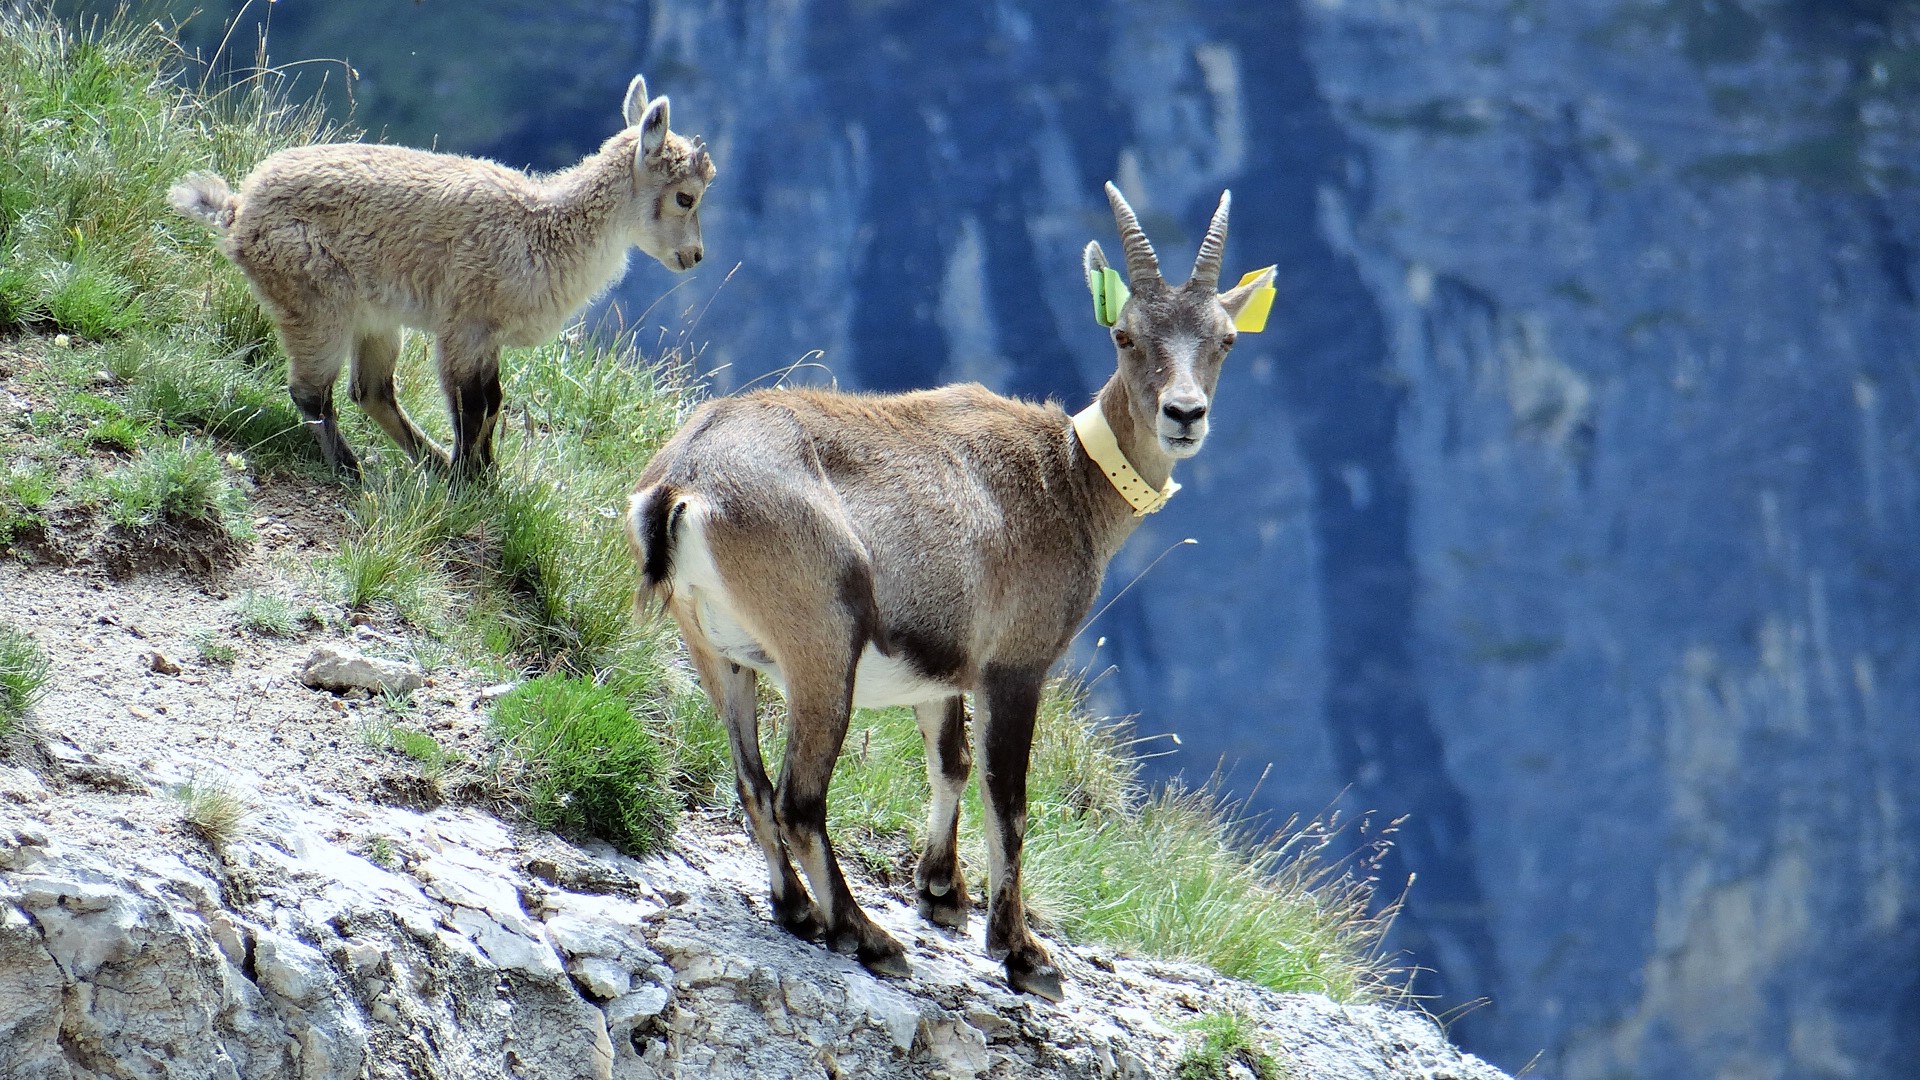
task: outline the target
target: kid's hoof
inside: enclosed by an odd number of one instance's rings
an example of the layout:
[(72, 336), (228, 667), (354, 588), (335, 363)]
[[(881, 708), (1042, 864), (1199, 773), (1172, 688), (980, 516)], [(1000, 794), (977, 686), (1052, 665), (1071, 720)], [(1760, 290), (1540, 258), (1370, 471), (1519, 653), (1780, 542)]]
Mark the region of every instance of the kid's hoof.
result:
[(958, 931), (964, 932), (967, 927), (969, 918), (969, 905), (964, 891), (950, 890), (945, 896), (937, 896), (922, 888), (918, 894), (916, 907), (919, 914), (932, 923)]
[(1032, 994), (1057, 1003), (1064, 999), (1063, 980), (1056, 966), (1049, 961), (1042, 961), (1031, 965), (1010, 959), (1007, 965), (1008, 981), (1013, 988), (1019, 991)]

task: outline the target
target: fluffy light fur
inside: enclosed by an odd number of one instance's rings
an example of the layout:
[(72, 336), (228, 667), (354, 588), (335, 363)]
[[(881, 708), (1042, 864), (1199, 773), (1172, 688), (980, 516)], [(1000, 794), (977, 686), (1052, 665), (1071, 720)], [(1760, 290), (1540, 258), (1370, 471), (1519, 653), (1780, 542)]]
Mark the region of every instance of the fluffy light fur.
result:
[[(825, 797), (853, 705), (912, 705), (925, 738), (931, 787), (927, 848), (915, 873), (921, 913), (938, 924), (965, 926), (970, 903), (956, 853), (958, 802), (972, 763), (962, 694), (973, 694), (990, 853), (987, 946), (1016, 988), (1058, 999), (1060, 973), (1025, 924), (1020, 884), (1028, 760), (1042, 685), (1092, 604), (1108, 561), (1140, 521), (1081, 446), (1063, 409), (1002, 398), (975, 384), (890, 396), (774, 389), (707, 403), (651, 461), (630, 501), (625, 528), (642, 576), (639, 600), (662, 600), (681, 630), (699, 676), (729, 732), (741, 802), (769, 866), (774, 917), (797, 935), (819, 936), (882, 975), (906, 973), (905, 951), (854, 904), (825, 833)], [(1217, 288), (1228, 201), (1224, 195), (1189, 283), (1166, 286), (1130, 208), (1110, 184), (1108, 195), (1128, 249), (1133, 294), (1113, 331), (1118, 368), (1097, 400), (1129, 461), (1156, 488), (1204, 439), (1204, 419), (1240, 308), (1271, 275), (1220, 295)], [(754, 682), (764, 673), (785, 693), (791, 721), (779, 789), (770, 784), (759, 751)], [(1085, 252), (1089, 275), (1107, 266), (1096, 243)]]
[[(638, 247), (670, 269), (685, 271), (703, 258), (698, 206), (716, 171), (702, 143), (670, 132), (668, 98), (648, 99), (644, 79), (633, 79), (623, 110), (627, 126), (574, 168), (540, 178), (481, 159), (389, 146), (348, 143), (297, 147), (266, 158), (234, 192), (221, 177), (201, 172), (182, 178), (169, 195), (175, 211), (213, 227), (278, 330), (290, 361), (289, 390), (333, 467), (357, 473), (358, 461), (339, 435), (331, 391), (343, 366), (350, 366), (350, 394), (413, 459), (428, 456), (463, 473), (491, 466), (491, 435), (501, 403), (497, 368), (501, 346), (534, 346), (555, 334), (573, 314), (623, 276), (630, 248)], [(421, 433), (394, 398), (393, 370), (405, 326), (436, 334), (436, 366), (455, 423), (452, 457)]]

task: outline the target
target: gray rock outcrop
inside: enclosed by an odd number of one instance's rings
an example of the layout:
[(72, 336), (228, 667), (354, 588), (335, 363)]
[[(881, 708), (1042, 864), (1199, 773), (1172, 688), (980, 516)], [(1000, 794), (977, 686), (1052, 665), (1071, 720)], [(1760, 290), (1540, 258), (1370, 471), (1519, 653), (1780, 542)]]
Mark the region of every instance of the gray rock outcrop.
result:
[[(316, 807), (267, 806), (216, 852), (176, 840), (128, 841), (48, 828), (32, 810), (52, 797), (11, 770), (0, 812), (0, 1079), (110, 1077), (503, 1079), (846, 1076), (1151, 1078), (1170, 1075), (1190, 1039), (1180, 1022), (1220, 1008), (1246, 1012), (1300, 1075), (1329, 1080), (1400, 1078), (1499, 1080), (1505, 1075), (1454, 1050), (1421, 1013), (1266, 992), (1195, 967), (1131, 960), (1094, 949), (1055, 946), (1075, 981), (1069, 1001), (1058, 1006), (1007, 991), (978, 941), (926, 927), (906, 906), (868, 890), (861, 900), (912, 947), (913, 979), (879, 982), (848, 959), (787, 937), (759, 911), (760, 861), (722, 820), (695, 824), (672, 855), (646, 863), (513, 832), (475, 810), (417, 812), (321, 797)], [(122, 811), (116, 833), (150, 824)]]
[(306, 686), (342, 692), (357, 690), (373, 693), (404, 695), (425, 686), (425, 675), (418, 665), (408, 662), (370, 657), (356, 649), (336, 643), (324, 643), (315, 647), (302, 667), (301, 678)]

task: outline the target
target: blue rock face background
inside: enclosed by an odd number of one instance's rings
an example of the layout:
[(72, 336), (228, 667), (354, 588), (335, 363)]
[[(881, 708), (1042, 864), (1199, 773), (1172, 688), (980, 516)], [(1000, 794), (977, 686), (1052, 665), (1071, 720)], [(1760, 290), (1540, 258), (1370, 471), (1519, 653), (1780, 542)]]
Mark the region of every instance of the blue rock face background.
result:
[(1091, 319), (1077, 254), (1090, 237), (1118, 251), (1099, 185), (1115, 177), (1133, 200), (1171, 275), (1182, 276), (1221, 188), (1235, 191), (1227, 274), (1279, 263), (1279, 299), (1267, 334), (1243, 337), (1221, 386), (1214, 434), (1170, 510), (1150, 520), (1110, 571), (1110, 593), (1188, 536), (1088, 631), (1105, 705), (1181, 742), (1151, 767), (1223, 782), (1271, 822), (1328, 809), (1405, 820), (1389, 875), (1416, 874), (1397, 933), (1438, 1011), (1484, 997), (1452, 1029), (1468, 1049), (1546, 1079), (1920, 1076), (1920, 260), (1920, 11), (1897, 0), (1302, 0), (1224, 4), (1022, 0), (950, 6), (879, 0), (669, 3), (310, 4), (274, 7), (273, 58), (346, 57), (357, 69), (355, 120), (378, 135), (550, 168), (570, 163), (612, 130), (625, 81), (637, 69), (673, 100), (675, 128), (704, 134), (722, 170), (705, 212), (709, 259), (689, 281), (639, 262), (614, 300), (627, 325), (696, 353), (721, 391), (773, 376), (888, 390), (966, 379), (1078, 408), (1111, 371), (1112, 349)]

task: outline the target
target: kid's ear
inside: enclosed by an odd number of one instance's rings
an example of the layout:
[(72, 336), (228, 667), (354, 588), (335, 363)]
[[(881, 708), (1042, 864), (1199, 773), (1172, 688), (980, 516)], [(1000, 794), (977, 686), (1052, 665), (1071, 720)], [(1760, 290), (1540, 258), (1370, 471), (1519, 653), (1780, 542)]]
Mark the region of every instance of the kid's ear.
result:
[(643, 155), (650, 156), (657, 154), (664, 143), (669, 128), (670, 108), (668, 97), (660, 96), (647, 105), (637, 125), (640, 129), (640, 148)]
[(637, 126), (640, 122), (645, 108), (649, 100), (644, 76), (637, 74), (629, 84), (622, 108), (622, 114), (625, 124), (630, 127)]

